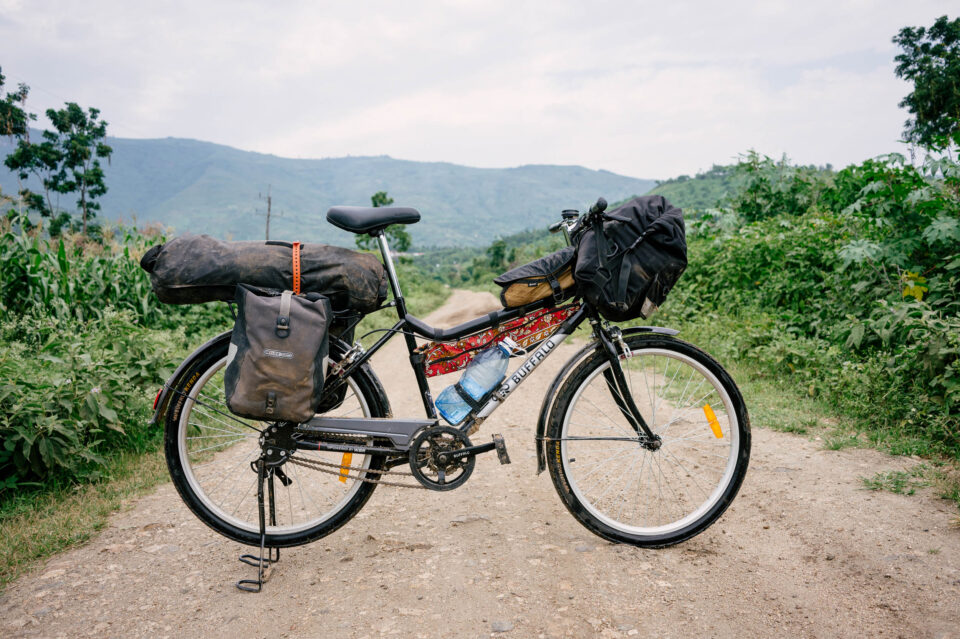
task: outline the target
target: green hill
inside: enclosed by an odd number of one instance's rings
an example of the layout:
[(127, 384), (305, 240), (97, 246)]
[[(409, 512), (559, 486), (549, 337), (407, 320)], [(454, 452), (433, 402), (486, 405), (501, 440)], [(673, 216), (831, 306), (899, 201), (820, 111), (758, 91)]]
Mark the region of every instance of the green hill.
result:
[(734, 188), (734, 175), (735, 165), (726, 166), (714, 165), (710, 170), (699, 173), (693, 177), (685, 175), (661, 182), (650, 192), (662, 195), (675, 205), (689, 212), (697, 211), (717, 207), (719, 201)]
[[(573, 166), (532, 165), (500, 169), (483, 169), (438, 162), (412, 162), (383, 156), (318, 159), (288, 159), (195, 140), (170, 138), (150, 140), (107, 138), (115, 153), (106, 169), (109, 191), (102, 201), (102, 219), (137, 219), (138, 223), (158, 222), (173, 227), (177, 233), (188, 231), (238, 239), (263, 238), (265, 204), (257, 195), (272, 188), (274, 217), (271, 221), (271, 235), (350, 245), (353, 237), (328, 225), (323, 216), (332, 204), (368, 205), (373, 193), (386, 190), (398, 205), (413, 206), (422, 212), (424, 220), (409, 229), (417, 246), (486, 245), (496, 237), (546, 225), (564, 208), (583, 208), (601, 195), (612, 201), (649, 191), (656, 182)], [(16, 177), (0, 165), (0, 188), (7, 192), (16, 192)], [(11, 151), (10, 141), (0, 138), (0, 157)]]

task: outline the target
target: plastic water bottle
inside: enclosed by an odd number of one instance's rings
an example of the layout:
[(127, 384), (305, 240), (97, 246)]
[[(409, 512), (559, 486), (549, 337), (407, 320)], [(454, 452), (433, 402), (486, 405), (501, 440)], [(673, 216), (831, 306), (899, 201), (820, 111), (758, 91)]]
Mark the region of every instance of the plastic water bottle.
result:
[[(473, 400), (478, 401), (498, 385), (505, 375), (511, 353), (518, 348), (516, 343), (508, 338), (483, 350), (468, 364), (460, 380), (460, 386)], [(434, 403), (440, 415), (451, 425), (457, 425), (471, 412), (471, 406), (461, 395), (453, 384), (442, 391)]]

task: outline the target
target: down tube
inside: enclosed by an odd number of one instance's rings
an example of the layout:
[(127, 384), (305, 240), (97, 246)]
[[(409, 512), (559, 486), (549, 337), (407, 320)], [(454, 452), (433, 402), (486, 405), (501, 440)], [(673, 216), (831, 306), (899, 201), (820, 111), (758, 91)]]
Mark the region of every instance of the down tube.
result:
[[(494, 412), (506, 399), (532, 372), (539, 364), (543, 362), (552, 351), (570, 336), (576, 325), (568, 329), (562, 328), (545, 340), (541, 344), (516, 371), (504, 380), (485, 405), (481, 407), (477, 415), (477, 419), (484, 419)], [(563, 331), (570, 330), (569, 334)]]

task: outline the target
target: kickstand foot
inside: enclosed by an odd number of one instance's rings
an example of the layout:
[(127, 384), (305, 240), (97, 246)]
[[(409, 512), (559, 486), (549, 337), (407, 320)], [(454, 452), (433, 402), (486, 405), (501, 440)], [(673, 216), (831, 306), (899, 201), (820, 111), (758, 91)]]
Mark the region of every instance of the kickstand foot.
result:
[(260, 539), (260, 550), (259, 555), (246, 554), (239, 556), (239, 561), (258, 568), (257, 579), (241, 579), (236, 584), (237, 588), (244, 591), (260, 593), (264, 584), (269, 579), (270, 567), (280, 559), (279, 548), (267, 548), (266, 543), (266, 510), (264, 502), (264, 484), (267, 483), (270, 518), (270, 526), (276, 526), (275, 496), (274, 485), (274, 468), (267, 469), (264, 459), (260, 459), (257, 463), (258, 481), (258, 500)]

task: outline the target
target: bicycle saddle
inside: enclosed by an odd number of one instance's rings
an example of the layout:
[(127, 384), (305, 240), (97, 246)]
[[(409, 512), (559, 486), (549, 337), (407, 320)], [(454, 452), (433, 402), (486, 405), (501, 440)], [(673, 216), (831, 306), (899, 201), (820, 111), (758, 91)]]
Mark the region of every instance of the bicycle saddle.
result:
[(370, 207), (336, 206), (329, 209), (326, 215), (328, 221), (339, 228), (355, 233), (369, 233), (381, 230), (392, 224), (410, 224), (418, 222), (421, 216), (416, 209), (405, 207)]

